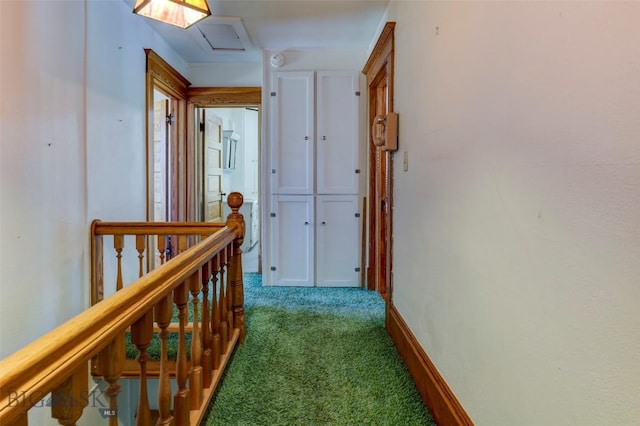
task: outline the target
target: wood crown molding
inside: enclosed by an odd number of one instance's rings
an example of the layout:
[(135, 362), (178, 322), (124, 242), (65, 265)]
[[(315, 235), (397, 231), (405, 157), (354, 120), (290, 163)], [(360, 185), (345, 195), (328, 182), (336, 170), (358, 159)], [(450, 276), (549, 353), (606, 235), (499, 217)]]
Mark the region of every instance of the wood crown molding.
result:
[(235, 106), (260, 105), (262, 98), (262, 87), (195, 87), (187, 89), (187, 103), (202, 107), (211, 106)]
[(391, 304), (387, 317), (387, 329), (406, 365), (423, 399), (430, 410), (437, 424), (451, 426), (473, 426), (473, 423), (451, 390), (413, 334), (395, 307)]
[(144, 49), (147, 57), (146, 66), (146, 70), (149, 75), (159, 83), (164, 86), (163, 88), (169, 91), (171, 95), (177, 99), (185, 99), (187, 90), (191, 83), (169, 64), (151, 49)]
[(362, 71), (363, 74), (367, 75), (368, 81), (370, 80), (369, 75), (375, 75), (382, 65), (381, 61), (385, 61), (388, 56), (389, 58), (390, 51), (394, 49), (394, 31), (396, 23), (394, 22), (387, 22), (384, 27), (379, 37), (377, 42), (372, 51)]

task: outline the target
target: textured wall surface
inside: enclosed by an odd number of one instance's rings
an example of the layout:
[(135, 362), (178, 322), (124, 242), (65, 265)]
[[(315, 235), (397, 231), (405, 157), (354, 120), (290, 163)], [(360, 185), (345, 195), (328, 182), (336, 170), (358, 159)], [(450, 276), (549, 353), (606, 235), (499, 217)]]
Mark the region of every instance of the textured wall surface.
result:
[[(152, 48), (183, 74), (187, 66), (151, 29), (144, 19), (131, 13), (131, 9), (122, 1), (0, 1), (0, 120), (0, 357), (4, 358), (85, 309), (89, 302), (89, 228), (91, 220), (144, 220), (146, 207), (145, 106), (145, 48)], [(30, 424), (54, 424), (47, 406), (30, 410)], [(81, 424), (102, 424), (96, 407), (88, 407)], [(128, 407), (123, 403), (120, 407), (123, 415)]]
[[(394, 263), (394, 302), (476, 425), (635, 425), (640, 417), (640, 251), (640, 24), (640, 3), (417, 2), (393, 1), (388, 18), (396, 21), (396, 110), (400, 115), (400, 149), (395, 158)], [(403, 151), (409, 154), (409, 171), (402, 171)]]
[[(83, 309), (85, 292), (89, 288), (84, 278), (89, 275), (85, 268), (87, 239), (86, 212), (85, 133), (84, 110), (84, 40), (77, 36), (84, 34), (84, 5), (80, 2), (44, 3), (37, 7), (31, 2), (2, 2), (0, 33), (2, 62), (0, 107), (1, 127), (0, 192), (1, 196), (0, 271), (0, 354), (3, 358)], [(78, 22), (72, 26), (67, 24), (72, 21)]]

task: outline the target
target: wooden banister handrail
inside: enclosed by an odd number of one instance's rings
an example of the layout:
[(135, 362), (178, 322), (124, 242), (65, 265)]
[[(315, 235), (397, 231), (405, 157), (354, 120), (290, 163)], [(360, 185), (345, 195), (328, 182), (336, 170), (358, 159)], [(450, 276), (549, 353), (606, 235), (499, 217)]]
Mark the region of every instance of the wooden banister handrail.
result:
[(93, 225), (93, 235), (159, 235), (163, 234), (170, 235), (209, 235), (225, 227), (227, 223), (221, 222), (211, 222), (207, 223), (197, 222), (103, 222), (97, 219)]
[[(228, 227), (223, 224), (189, 224), (185, 227), (174, 224), (106, 223), (94, 222), (92, 228), (96, 235), (110, 234), (114, 235), (163, 234), (168, 233), (166, 226), (171, 225), (170, 233), (177, 235), (197, 234), (210, 236), (131, 284), (96, 304), (17, 352), (0, 361), (0, 424), (8, 423), (40, 401), (44, 396), (59, 386), (100, 351), (112, 342), (118, 334), (122, 333), (186, 280), (214, 256), (228, 247), (244, 230), (231, 220)], [(20, 395), (20, 404), (12, 403), (13, 391)]]

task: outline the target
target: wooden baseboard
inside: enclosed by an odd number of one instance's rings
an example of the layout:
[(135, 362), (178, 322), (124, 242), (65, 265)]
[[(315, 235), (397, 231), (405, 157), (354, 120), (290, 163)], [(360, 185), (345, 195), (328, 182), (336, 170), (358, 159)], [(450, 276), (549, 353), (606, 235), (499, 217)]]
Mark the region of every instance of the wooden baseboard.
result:
[(406, 365), (423, 399), (433, 415), (437, 424), (441, 426), (472, 426), (473, 423), (451, 390), (413, 334), (395, 307), (391, 304), (388, 309), (387, 324), (387, 329)]

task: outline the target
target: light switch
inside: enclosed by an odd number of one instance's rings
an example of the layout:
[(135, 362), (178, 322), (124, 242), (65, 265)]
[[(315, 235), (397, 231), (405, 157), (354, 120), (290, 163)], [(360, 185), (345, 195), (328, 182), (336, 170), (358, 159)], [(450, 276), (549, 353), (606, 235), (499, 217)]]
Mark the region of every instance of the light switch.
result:
[(408, 171), (408, 166), (409, 168), (408, 161), (408, 151), (404, 151), (403, 154), (403, 169), (404, 171)]

